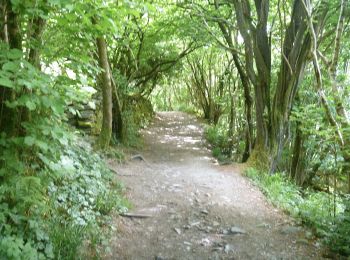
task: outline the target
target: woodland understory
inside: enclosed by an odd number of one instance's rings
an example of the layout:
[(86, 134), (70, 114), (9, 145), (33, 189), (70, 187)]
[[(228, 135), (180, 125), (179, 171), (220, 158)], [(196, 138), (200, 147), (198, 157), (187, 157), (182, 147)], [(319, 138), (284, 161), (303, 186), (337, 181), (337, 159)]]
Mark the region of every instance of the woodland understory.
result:
[(207, 124), (205, 135), (214, 155), (220, 163), (246, 163), (250, 166), (246, 173), (265, 193), (271, 201), (311, 228), (330, 250), (340, 257), (350, 256), (350, 67), (350, 4), (347, 0), (83, 0), (0, 0), (0, 259), (53, 259), (98, 258), (107, 245), (113, 215), (127, 211), (129, 204), (123, 197), (123, 187), (104, 163), (105, 157), (123, 159), (122, 150), (127, 147), (137, 147), (140, 141), (139, 130), (147, 125), (154, 116), (154, 111), (183, 111), (204, 119)]

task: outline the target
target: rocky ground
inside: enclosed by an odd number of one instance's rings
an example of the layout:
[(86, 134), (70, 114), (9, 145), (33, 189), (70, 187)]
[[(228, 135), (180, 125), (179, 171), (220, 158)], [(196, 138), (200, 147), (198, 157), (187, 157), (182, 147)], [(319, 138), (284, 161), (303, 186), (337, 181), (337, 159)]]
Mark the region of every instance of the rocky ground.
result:
[(144, 161), (138, 157), (123, 164), (113, 161), (109, 162), (127, 188), (127, 196), (133, 206), (129, 213), (138, 217), (119, 217), (115, 223), (117, 231), (111, 242), (112, 251), (105, 259), (256, 259), (322, 259), (318, 242), (312, 239), (311, 233), (304, 229), (295, 225), (292, 219), (273, 207), (264, 196), (242, 173), (243, 165), (219, 166), (211, 156), (203, 139), (203, 129), (201, 123), (192, 116), (178, 112), (158, 113), (153, 123), (143, 131), (144, 144), (142, 150), (136, 152), (144, 157)]

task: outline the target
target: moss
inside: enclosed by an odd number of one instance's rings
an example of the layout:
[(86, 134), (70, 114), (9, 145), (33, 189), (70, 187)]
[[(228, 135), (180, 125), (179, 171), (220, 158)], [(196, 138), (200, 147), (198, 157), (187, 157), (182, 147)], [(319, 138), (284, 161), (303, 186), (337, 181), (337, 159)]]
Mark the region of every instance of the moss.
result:
[(247, 164), (248, 166), (256, 169), (259, 171), (268, 172), (270, 168), (270, 157), (268, 151), (265, 149), (261, 147), (257, 147), (255, 148), (254, 148), (247, 162)]
[(77, 123), (78, 127), (86, 129), (94, 127), (93, 126), (93, 122), (89, 121), (78, 121)]

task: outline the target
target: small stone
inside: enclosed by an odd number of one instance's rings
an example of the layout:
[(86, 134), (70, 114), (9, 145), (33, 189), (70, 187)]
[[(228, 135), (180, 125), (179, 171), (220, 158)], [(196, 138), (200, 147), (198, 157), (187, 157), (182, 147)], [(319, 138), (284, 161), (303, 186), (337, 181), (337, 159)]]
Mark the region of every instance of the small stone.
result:
[(184, 224), (183, 229), (190, 229), (192, 227), (189, 225), (185, 225)]
[(175, 232), (179, 235), (181, 235), (182, 231), (181, 233), (181, 229), (177, 228), (174, 228)]
[(216, 221), (214, 221), (213, 224), (214, 227), (216, 227), (220, 225), (220, 223)]
[(205, 209), (200, 211), (202, 212), (200, 213), (207, 215), (210, 213)]
[(160, 256), (156, 256), (155, 259), (156, 260), (164, 260), (166, 259)]
[(209, 246), (210, 244), (210, 240), (207, 238), (203, 238), (205, 239), (202, 239), (200, 244), (203, 246)]
[(191, 246), (193, 244), (187, 241), (184, 241), (183, 243), (188, 246)]
[(190, 225), (191, 227), (200, 225), (201, 222), (199, 220), (198, 222), (194, 222), (190, 223)]
[(238, 227), (234, 227), (236, 226), (232, 227), (231, 228), (230, 230), (231, 234), (246, 234), (246, 231)]
[(227, 254), (229, 254), (229, 253), (234, 251), (233, 246), (229, 244), (226, 244), (224, 248), (224, 252)]

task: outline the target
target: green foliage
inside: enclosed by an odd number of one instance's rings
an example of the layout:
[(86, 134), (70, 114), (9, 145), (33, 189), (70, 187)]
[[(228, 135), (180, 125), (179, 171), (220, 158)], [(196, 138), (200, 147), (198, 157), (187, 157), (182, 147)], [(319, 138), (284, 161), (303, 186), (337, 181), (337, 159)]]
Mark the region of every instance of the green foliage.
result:
[(108, 220), (107, 215), (113, 211), (121, 210), (125, 211), (125, 203), (120, 196), (122, 189), (115, 181), (113, 175), (103, 163), (103, 159), (97, 155), (87, 146), (78, 145), (77, 138), (65, 123), (66, 117), (64, 112), (67, 105), (77, 100), (75, 96), (81, 97), (67, 82), (64, 78), (45, 74), (24, 59), (22, 53), (17, 50), (9, 50), (6, 45), (1, 44), (0, 63), (3, 69), (0, 74), (0, 80), (3, 86), (12, 90), (12, 95), (17, 98), (7, 100), (6, 105), (14, 115), (27, 111), (29, 117), (25, 120), (19, 118), (14, 121), (14, 131), (10, 134), (0, 133), (0, 259), (75, 259), (80, 256), (78, 250), (88, 238), (97, 237), (93, 240), (99, 243), (104, 236), (98, 233)]
[(346, 255), (350, 254), (349, 242), (350, 220), (348, 211), (346, 211), (346, 204), (344, 199), (336, 195), (323, 192), (317, 192), (309, 190), (302, 190), (281, 174), (270, 175), (263, 172), (256, 171), (253, 167), (246, 170), (246, 174), (264, 193), (272, 203), (290, 214), (298, 220), (312, 228), (317, 235), (323, 237), (325, 241), (333, 251)]
[(226, 129), (218, 125), (216, 126), (207, 126), (205, 129), (205, 137), (206, 139), (212, 147), (212, 155), (220, 161), (223, 161), (231, 157), (231, 143), (227, 133)]
[(109, 220), (108, 216), (113, 210), (126, 211), (127, 204), (121, 197), (122, 188), (115, 180), (113, 175), (102, 162), (103, 160), (100, 156), (93, 154), (91, 149), (87, 145), (79, 146), (71, 142), (69, 147), (65, 146), (59, 161), (45, 161), (49, 165), (32, 176), (19, 176), (4, 179), (1, 189), (0, 203), (1, 207), (0, 217), (3, 221), (1, 226), (0, 256), (12, 259), (19, 259), (17, 255), (23, 256), (23, 259), (54, 258), (65, 259), (75, 259), (79, 249), (84, 241), (92, 235), (97, 236), (101, 242), (104, 236), (97, 232)]
[[(335, 222), (335, 224), (332, 230), (332, 233), (328, 236), (327, 241), (327, 243), (332, 250), (346, 256), (350, 256), (350, 213), (348, 210), (342, 215), (338, 216)], [(349, 208), (349, 197), (346, 201), (347, 209), (350, 209)]]
[(143, 128), (147, 126), (153, 117), (154, 113), (152, 105), (146, 98), (130, 96), (126, 99), (123, 110), (124, 127), (123, 132), (124, 138), (123, 142), (127, 145), (137, 147), (140, 145), (140, 139), (139, 132), (140, 128)]
[[(113, 175), (102, 162), (102, 158), (95, 154), (91, 153), (91, 148), (86, 144), (83, 146), (77, 146), (66, 150), (65, 154), (55, 167), (60, 171), (59, 177), (49, 184), (48, 190), (52, 203), (53, 209), (60, 213), (54, 217), (52, 221), (56, 228), (52, 229), (50, 233), (53, 238), (54, 243), (55, 255), (60, 255), (65, 259), (69, 259), (76, 254), (84, 239), (90, 238), (91, 235), (96, 236), (101, 240), (104, 235), (98, 234), (98, 230), (109, 220), (108, 216), (113, 210), (126, 211), (126, 202), (119, 196), (123, 189), (115, 180)], [(72, 243), (68, 243), (71, 239)]]

